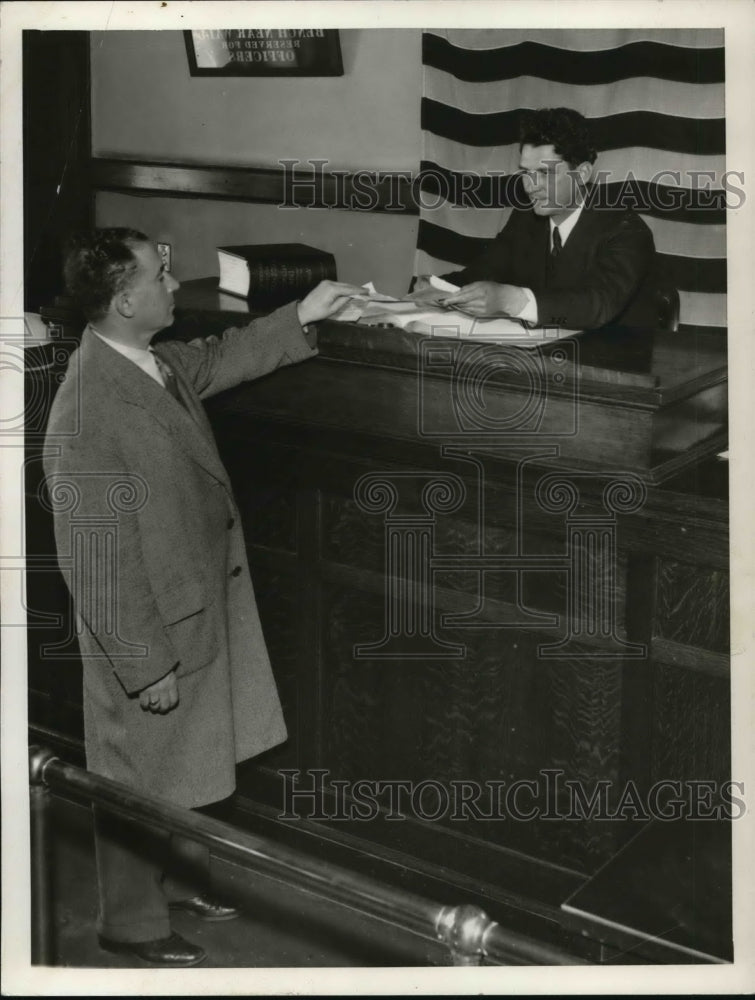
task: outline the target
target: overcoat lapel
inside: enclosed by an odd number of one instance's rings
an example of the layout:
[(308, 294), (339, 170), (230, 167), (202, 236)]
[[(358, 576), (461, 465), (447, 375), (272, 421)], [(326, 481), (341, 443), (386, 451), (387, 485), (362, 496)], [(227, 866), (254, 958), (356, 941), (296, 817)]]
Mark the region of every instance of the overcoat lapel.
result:
[(125, 403), (146, 409), (184, 451), (230, 491), (230, 485), (227, 474), (218, 455), (205, 414), (196, 412), (201, 405), (190, 395), (182, 378), (177, 376), (180, 392), (187, 405), (183, 406), (167, 391), (139, 367), (106, 344), (87, 328), (82, 337), (82, 374), (88, 372), (90, 377), (95, 376), (104, 393), (114, 391)]

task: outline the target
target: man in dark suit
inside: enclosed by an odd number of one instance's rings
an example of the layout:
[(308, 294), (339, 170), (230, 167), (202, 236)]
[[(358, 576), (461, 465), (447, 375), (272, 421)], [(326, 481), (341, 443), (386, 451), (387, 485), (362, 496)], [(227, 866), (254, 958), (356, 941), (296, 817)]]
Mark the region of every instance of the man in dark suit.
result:
[[(154, 334), (173, 323), (173, 294), (178, 287), (145, 234), (127, 229), (105, 229), (87, 235), (72, 245), (65, 264), (67, 287), (90, 321), (52, 406), (47, 432), (45, 463), (59, 558), (74, 600), (82, 660), (86, 751), (89, 770), (186, 808), (199, 807), (226, 798), (235, 788), (235, 765), (285, 740), (286, 730), (255, 603), (239, 513), (201, 401), (241, 382), (315, 356), (314, 335), (306, 326), (333, 313), (359, 288), (325, 281), (301, 300), (222, 336), (149, 346)], [(180, 908), (204, 920), (230, 920), (237, 911), (209, 894), (209, 852), (182, 839), (145, 835), (122, 821), (95, 811), (95, 839), (100, 905), (98, 928), (101, 946), (159, 966), (192, 966), (206, 959), (205, 951), (170, 930), (170, 909)], [(181, 879), (162, 880), (167, 868)]]
[(537, 110), (524, 116), (520, 133), (520, 171), (529, 206), (513, 209), (508, 221), (486, 252), (461, 271), (442, 276), (462, 288), (451, 296), (433, 291), (426, 276), (416, 280), (414, 297), (422, 301), (436, 300), (477, 317), (509, 316), (537, 325), (584, 329), (596, 328), (610, 322), (628, 326), (656, 326), (654, 291), (654, 240), (646, 223), (631, 211), (600, 206), (588, 186), (596, 156), (585, 118), (574, 110), (563, 108)]

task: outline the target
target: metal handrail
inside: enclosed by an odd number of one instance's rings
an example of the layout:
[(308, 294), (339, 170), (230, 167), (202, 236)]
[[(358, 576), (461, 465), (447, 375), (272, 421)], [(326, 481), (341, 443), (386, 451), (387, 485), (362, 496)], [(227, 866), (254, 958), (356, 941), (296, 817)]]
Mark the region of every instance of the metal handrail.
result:
[(219, 856), (242, 864), (247, 870), (283, 881), (298, 889), (384, 921), (426, 939), (437, 941), (446, 946), (454, 965), (479, 965), (484, 958), (496, 964), (581, 965), (587, 962), (556, 947), (543, 944), (502, 928), (475, 905), (447, 906), (365, 876), (185, 808), (178, 807), (62, 761), (49, 749), (35, 746), (29, 750), (30, 780), (32, 788), (32, 862), (34, 870), (33, 911), (33, 959), (42, 964), (49, 961), (51, 950), (50, 914), (46, 901), (48, 878), (46, 870), (45, 797), (48, 788), (75, 794), (132, 821), (176, 833), (209, 846)]

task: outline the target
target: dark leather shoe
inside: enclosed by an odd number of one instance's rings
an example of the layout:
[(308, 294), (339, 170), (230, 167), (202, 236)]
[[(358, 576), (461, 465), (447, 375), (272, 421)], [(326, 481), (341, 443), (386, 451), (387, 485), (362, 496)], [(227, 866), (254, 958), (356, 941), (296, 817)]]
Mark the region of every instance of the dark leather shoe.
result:
[(239, 910), (232, 906), (227, 905), (209, 896), (199, 895), (186, 899), (169, 902), (170, 910), (183, 910), (206, 921), (223, 921), (235, 919), (239, 914)]
[(106, 951), (133, 956), (152, 965), (164, 967), (189, 967), (198, 965), (206, 960), (207, 954), (202, 948), (187, 941), (180, 935), (174, 932), (166, 938), (140, 942), (121, 942), (99, 936), (100, 947)]

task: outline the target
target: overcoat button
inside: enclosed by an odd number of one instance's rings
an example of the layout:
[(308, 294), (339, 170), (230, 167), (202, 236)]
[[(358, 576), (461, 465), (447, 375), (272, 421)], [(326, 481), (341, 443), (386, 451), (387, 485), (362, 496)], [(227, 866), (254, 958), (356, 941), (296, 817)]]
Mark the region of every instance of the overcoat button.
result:
[(227, 522), (227, 529), (230, 530), (234, 527), (235, 523), (235, 518), (231, 517), (230, 517)]
[(238, 577), (242, 572), (242, 567), (240, 566), (236, 566), (232, 571), (231, 575), (234, 577)]

